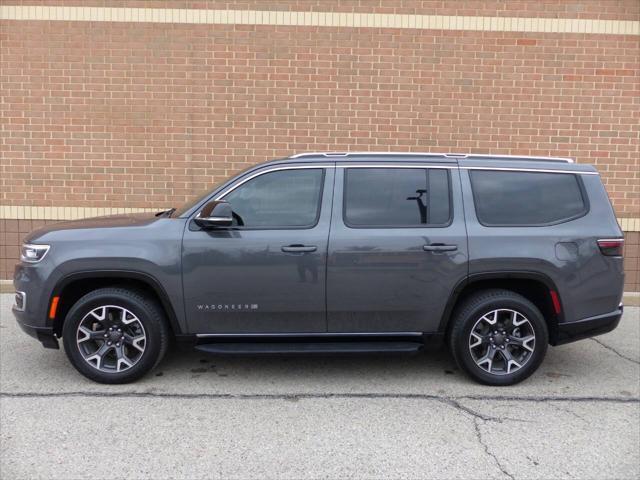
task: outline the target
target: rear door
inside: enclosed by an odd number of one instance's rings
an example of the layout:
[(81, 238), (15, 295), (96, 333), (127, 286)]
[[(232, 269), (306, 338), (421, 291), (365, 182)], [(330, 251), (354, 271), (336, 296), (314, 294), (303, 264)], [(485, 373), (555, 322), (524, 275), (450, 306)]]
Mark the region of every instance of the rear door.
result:
[(436, 332), (452, 289), (468, 274), (467, 240), (457, 163), (366, 164), (362, 163), (337, 164), (327, 275), (328, 332)]

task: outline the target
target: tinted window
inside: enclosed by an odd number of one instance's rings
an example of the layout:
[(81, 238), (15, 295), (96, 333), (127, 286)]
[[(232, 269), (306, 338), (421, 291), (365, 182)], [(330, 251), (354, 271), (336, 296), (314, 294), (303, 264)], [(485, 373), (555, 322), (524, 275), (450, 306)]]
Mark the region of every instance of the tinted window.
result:
[(443, 169), (365, 168), (355, 168), (345, 170), (344, 218), (347, 225), (354, 226), (413, 226), (446, 224), (450, 217), (449, 178), (448, 171)]
[[(321, 190), (323, 181), (323, 169), (297, 169), (276, 171), (258, 176), (242, 185), (224, 197), (231, 205), (235, 214), (241, 219), (245, 227), (258, 227), (262, 228), (277, 227), (310, 227), (316, 223), (320, 207)], [(239, 224), (236, 218), (233, 224)]]
[(497, 171), (470, 171), (477, 216), (481, 223), (488, 225), (539, 225), (555, 223), (580, 216), (586, 212), (586, 206), (577, 175), (567, 174)]

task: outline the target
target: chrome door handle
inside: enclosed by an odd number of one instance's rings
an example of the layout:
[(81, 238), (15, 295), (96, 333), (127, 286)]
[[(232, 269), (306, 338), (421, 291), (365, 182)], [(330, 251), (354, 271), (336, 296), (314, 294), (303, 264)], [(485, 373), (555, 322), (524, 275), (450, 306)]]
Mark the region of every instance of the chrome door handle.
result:
[(315, 246), (298, 245), (296, 244), (296, 245), (281, 246), (281, 251), (287, 253), (309, 253), (317, 251), (317, 247)]
[(434, 252), (455, 251), (458, 249), (457, 245), (434, 244), (433, 244), (429, 245), (424, 245), (423, 248), (424, 251)]

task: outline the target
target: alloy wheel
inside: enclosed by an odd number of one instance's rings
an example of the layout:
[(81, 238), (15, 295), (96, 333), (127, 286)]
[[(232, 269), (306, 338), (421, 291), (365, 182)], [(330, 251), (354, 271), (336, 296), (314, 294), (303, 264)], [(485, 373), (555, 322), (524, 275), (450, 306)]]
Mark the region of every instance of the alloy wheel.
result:
[(146, 335), (143, 325), (135, 314), (123, 307), (114, 305), (105, 305), (95, 308), (85, 315), (78, 327), (76, 337), (77, 346), (85, 361), (94, 368), (102, 372), (111, 373), (120, 373), (133, 367), (143, 356), (146, 346)]
[(511, 374), (521, 369), (530, 360), (535, 349), (536, 336), (533, 326), (527, 317), (520, 312), (510, 309), (496, 309), (485, 314), (476, 321), (469, 335), (469, 350), (473, 359), (477, 366), (486, 372), (495, 375), (506, 375)]

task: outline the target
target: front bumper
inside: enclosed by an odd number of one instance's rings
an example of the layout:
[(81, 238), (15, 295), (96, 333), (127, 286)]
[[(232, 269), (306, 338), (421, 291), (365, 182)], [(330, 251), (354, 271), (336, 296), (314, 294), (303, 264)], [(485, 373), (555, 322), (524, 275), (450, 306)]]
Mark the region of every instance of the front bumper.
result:
[(50, 291), (46, 284), (46, 279), (51, 277), (49, 270), (38, 265), (27, 265), (19, 263), (15, 266), (14, 277), (14, 286), (16, 290), (16, 298), (12, 310), (18, 324), (25, 333), (37, 339), (47, 348), (59, 348), (58, 341), (55, 335), (52, 322), (47, 321), (47, 310)]
[(623, 313), (623, 306), (621, 303), (615, 311), (609, 313), (587, 318), (573, 322), (559, 323), (555, 334), (550, 343), (553, 345), (560, 345), (591, 337), (607, 333), (615, 329), (619, 323)]
[(59, 346), (57, 338), (52, 327), (39, 327), (26, 324), (21, 321), (19, 312), (14, 309), (13, 312), (19, 326), (24, 332), (40, 341), (45, 348), (59, 349)]

